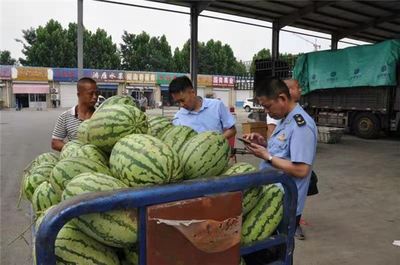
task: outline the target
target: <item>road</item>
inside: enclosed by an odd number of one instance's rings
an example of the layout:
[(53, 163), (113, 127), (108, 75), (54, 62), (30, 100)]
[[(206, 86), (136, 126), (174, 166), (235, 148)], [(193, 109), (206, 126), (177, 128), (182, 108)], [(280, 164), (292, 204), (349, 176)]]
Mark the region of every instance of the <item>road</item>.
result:
[[(400, 248), (392, 245), (393, 240), (400, 240), (400, 139), (391, 139), (365, 140), (346, 135), (339, 144), (319, 144), (315, 169), (319, 177), (320, 195), (309, 197), (303, 217), (307, 223), (304, 228), (307, 237), (306, 241), (296, 241), (295, 265), (320, 265), (353, 264), (374, 265), (378, 264), (393, 265), (400, 264)], [(20, 112), (12, 110), (0, 111), (1, 171), (0, 181), (1, 209), (0, 223), (1, 231), (1, 265), (19, 265), (32, 264), (31, 234), (29, 230), (24, 236), (26, 241), (20, 239), (9, 245), (11, 241), (19, 236), (31, 223), (30, 205), (24, 201), (18, 210), (17, 205), (22, 169), (36, 156), (50, 150), (50, 136), (56, 119), (62, 109), (44, 111), (24, 110)], [(238, 155), (238, 161), (246, 161), (256, 165), (260, 162), (249, 155)], [(238, 123), (246, 121), (247, 114), (239, 110), (237, 114)], [(150, 110), (149, 115), (162, 113), (158, 110)], [(239, 136), (242, 126), (238, 126)]]

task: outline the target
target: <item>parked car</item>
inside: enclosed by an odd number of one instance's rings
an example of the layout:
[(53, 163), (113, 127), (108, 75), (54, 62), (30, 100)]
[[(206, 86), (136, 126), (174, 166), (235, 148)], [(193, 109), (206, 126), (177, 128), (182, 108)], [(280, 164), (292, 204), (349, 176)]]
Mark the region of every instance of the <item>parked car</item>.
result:
[(255, 111), (253, 110), (262, 111), (265, 109), (262, 106), (256, 103), (255, 103), (253, 98), (248, 98), (244, 101), (243, 106), (243, 107), (246, 112)]
[(105, 97), (104, 97), (100, 95), (99, 95), (96, 103), (95, 108), (97, 108), (106, 100)]

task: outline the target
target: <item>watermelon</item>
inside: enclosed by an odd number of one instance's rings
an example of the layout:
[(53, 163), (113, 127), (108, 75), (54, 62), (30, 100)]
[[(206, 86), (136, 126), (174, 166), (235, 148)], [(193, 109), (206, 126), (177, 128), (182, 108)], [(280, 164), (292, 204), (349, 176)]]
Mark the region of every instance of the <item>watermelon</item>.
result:
[(116, 95), (107, 99), (96, 109), (95, 113), (102, 109), (103, 108), (112, 105), (128, 105), (136, 107), (138, 107), (133, 97), (132, 97), (128, 95)]
[(37, 166), (36, 166), (32, 169), (26, 174), (25, 174), (23, 179), (22, 182), (22, 195), (27, 199), (31, 201), (32, 197), (33, 194), (36, 188), (43, 182), (49, 180), (52, 171), (55, 166), (56, 165), (52, 162), (44, 162)]
[[(89, 236), (106, 245), (114, 247), (126, 247), (133, 244), (137, 241), (137, 217), (136, 210), (120, 210), (101, 213), (96, 213), (83, 215), (74, 219), (72, 223), (83, 232)], [(65, 188), (62, 194), (62, 201), (77, 195), (92, 192), (115, 190), (128, 187), (123, 182), (110, 176), (99, 173), (82, 173), (70, 181)]]
[(82, 157), (87, 158), (93, 161), (98, 162), (104, 165), (108, 165), (108, 156), (100, 149), (96, 146), (91, 144), (84, 144), (86, 145), (82, 145), (79, 149), (75, 150), (75, 152), (71, 153), (70, 157)]
[(48, 181), (44, 181), (36, 188), (34, 194), (33, 192), (32, 201), (33, 208), (36, 214), (38, 215), (38, 213), (42, 212), (48, 208), (59, 203), (61, 201), (61, 197), (55, 193), (54, 189), (52, 187)]
[(43, 163), (56, 163), (59, 161), (59, 157), (56, 153), (50, 152), (45, 153), (41, 154), (38, 156), (33, 160), (28, 165), (24, 170), (24, 173), (28, 172), (34, 168), (34, 167), (39, 165)]
[(64, 159), (69, 157), (79, 149), (83, 144), (83, 143), (77, 140), (73, 140), (68, 142), (63, 146), (63, 147), (60, 154), (60, 160)]
[(160, 138), (163, 142), (175, 149), (175, 151), (179, 152), (182, 147), (186, 141), (187, 141), (196, 135), (197, 135), (196, 131), (187, 126), (172, 126), (164, 132), (162, 136)]
[(170, 119), (167, 118), (163, 116), (153, 116), (148, 119), (149, 125), (149, 129), (148, 134), (149, 134), (157, 138), (161, 138), (165, 131), (172, 127), (173, 126)]
[(104, 245), (86, 235), (82, 232), (70, 222), (60, 229), (55, 242), (55, 246), (56, 264), (59, 265), (65, 264), (88, 265), (120, 265), (120, 263), (115, 249)]
[(148, 129), (147, 116), (136, 107), (129, 105), (110, 105), (100, 109), (100, 110), (93, 115), (88, 124), (87, 137), (88, 142), (97, 146), (106, 153), (110, 153), (116, 142), (125, 136), (135, 133), (147, 133)]
[[(263, 188), (262, 186), (257, 186), (259, 187), (256, 187), (244, 190), (243, 197), (243, 209), (242, 214), (245, 215), (252, 209), (253, 209), (261, 197), (262, 196)], [(243, 163), (238, 163), (229, 168), (228, 170), (223, 173), (223, 175), (232, 175), (244, 173), (248, 173), (257, 171), (257, 168), (252, 165), (251, 164), (242, 162)]]
[(132, 134), (121, 139), (115, 146), (112, 151), (110, 158), (110, 166), (113, 176), (119, 179), (129, 186), (133, 187), (157, 184), (164, 184), (181, 180), (183, 176), (182, 168), (179, 157), (176, 151), (158, 139), (149, 135), (139, 134)]
[(72, 157), (62, 160), (56, 164), (51, 173), (50, 178), (50, 182), (57, 194), (61, 194), (67, 184), (71, 180), (76, 176), (82, 173), (91, 172), (95, 172), (102, 173), (108, 175), (112, 175), (108, 167), (100, 163), (91, 160), (87, 158), (79, 157)]
[(78, 126), (77, 133), (77, 140), (80, 142), (84, 143), (88, 143), (88, 134), (87, 129), (88, 131), (88, 126), (90, 119), (84, 121)]
[(125, 248), (123, 250), (124, 256), (122, 260), (121, 261), (121, 265), (139, 265), (139, 258), (138, 251), (136, 247), (137, 246), (131, 246), (133, 247)]
[(228, 165), (230, 152), (230, 148), (228, 142), (222, 134), (215, 132), (203, 132), (193, 137), (187, 141), (181, 149), (179, 153), (182, 163), (184, 166), (184, 179), (193, 179), (203, 177), (203, 178), (220, 175)]
[(276, 184), (272, 184), (264, 187), (263, 195), (260, 201), (256, 205), (245, 217), (242, 226), (242, 233), (241, 238), (242, 244), (246, 245), (254, 243), (265, 239), (271, 235), (275, 230), (279, 224), (282, 219), (283, 215), (283, 192)]

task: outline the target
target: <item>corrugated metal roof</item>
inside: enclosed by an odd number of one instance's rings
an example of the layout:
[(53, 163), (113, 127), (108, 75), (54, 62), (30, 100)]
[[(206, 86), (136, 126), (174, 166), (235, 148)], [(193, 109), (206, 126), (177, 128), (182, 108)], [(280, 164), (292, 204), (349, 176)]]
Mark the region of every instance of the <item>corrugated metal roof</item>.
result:
[[(271, 22), (278, 22), (282, 27), (289, 26), (335, 35), (340, 38), (349, 38), (369, 42), (379, 42), (387, 39), (400, 38), (400, 0), (362, 1), (343, 0), (339, 1), (231, 1), (208, 1), (208, 5), (205, 10), (218, 12), (228, 14)], [(207, 1), (184, 1), (160, 0), (160, 2), (184, 6), (188, 7), (195, 2), (205, 5)]]

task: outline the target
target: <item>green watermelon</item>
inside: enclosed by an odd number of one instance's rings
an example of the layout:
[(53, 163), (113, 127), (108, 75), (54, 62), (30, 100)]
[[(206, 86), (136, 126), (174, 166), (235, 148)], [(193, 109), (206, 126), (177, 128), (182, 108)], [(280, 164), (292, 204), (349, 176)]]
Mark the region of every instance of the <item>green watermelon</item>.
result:
[(50, 176), (50, 182), (57, 194), (61, 194), (65, 187), (68, 183), (70, 181), (76, 176), (82, 173), (93, 172), (104, 173), (102, 174), (111, 175), (111, 173), (108, 167), (100, 163), (94, 161), (87, 158), (79, 157), (72, 157), (59, 161), (53, 169)]
[(148, 130), (147, 117), (144, 113), (134, 106), (128, 105), (110, 105), (102, 108), (93, 115), (88, 124), (87, 136), (88, 142), (95, 145), (106, 153), (110, 153), (116, 142), (125, 136), (135, 133), (147, 133)]
[(196, 135), (197, 135), (196, 131), (195, 131), (189, 127), (185, 126), (173, 126), (164, 132), (160, 139), (166, 144), (175, 149), (175, 151), (179, 152), (182, 147), (186, 141), (187, 141)]
[(112, 151), (110, 158), (110, 166), (113, 176), (119, 179), (129, 186), (133, 187), (157, 184), (164, 184), (181, 180), (183, 176), (182, 168), (179, 157), (176, 151), (158, 139), (149, 135), (139, 134), (132, 134), (121, 139), (115, 146)]
[(42, 182), (47, 181), (48, 181), (52, 171), (55, 166), (56, 165), (52, 162), (44, 162), (37, 166), (36, 166), (32, 169), (26, 174), (24, 176), (22, 182), (22, 195), (27, 199), (30, 201), (35, 190)]
[(149, 125), (149, 129), (148, 134), (149, 134), (157, 138), (161, 138), (164, 132), (173, 126), (171, 120), (166, 117), (162, 116), (153, 116), (148, 119)]
[(43, 163), (56, 163), (59, 161), (59, 157), (56, 153), (50, 152), (45, 153), (41, 154), (38, 156), (33, 160), (28, 165), (24, 170), (24, 173), (28, 172), (36, 166), (37, 166)]
[(203, 132), (193, 137), (187, 141), (181, 149), (179, 153), (182, 163), (184, 166), (184, 174), (185, 179), (203, 178), (220, 175), (224, 170), (226, 168), (229, 161), (230, 149), (228, 142), (222, 134), (215, 132)]
[(68, 142), (67, 142), (63, 147), (60, 154), (60, 160), (62, 160), (69, 157), (79, 149), (83, 144), (83, 143), (77, 140), (73, 140)]
[[(73, 220), (73, 224), (77, 226), (80, 230), (89, 236), (106, 245), (114, 247), (126, 247), (136, 242), (137, 240), (137, 217), (136, 210), (130, 210), (128, 211), (122, 210), (103, 213), (98, 213), (83, 215)], [(115, 190), (128, 187), (123, 182), (110, 176), (98, 173), (82, 173), (70, 181), (65, 188), (62, 194), (62, 201), (77, 195), (92, 192)]]
[(283, 191), (276, 185), (272, 184), (264, 187), (263, 195), (260, 201), (256, 205), (244, 218), (242, 225), (242, 233), (241, 238), (242, 244), (246, 245), (254, 243), (265, 239), (271, 235), (275, 230), (279, 224), (282, 219), (283, 215)]
[(108, 157), (101, 149), (94, 145), (90, 144), (86, 144), (84, 145), (83, 145), (73, 153), (71, 153), (70, 157), (82, 157), (87, 158), (96, 162), (98, 162), (104, 165), (108, 165)]
[(123, 250), (124, 254), (124, 258), (121, 263), (121, 265), (139, 265), (139, 259), (138, 250), (135, 248), (137, 247), (131, 247), (127, 248), (124, 248)]
[(61, 199), (60, 195), (57, 195), (52, 187), (48, 181), (44, 181), (36, 188), (34, 194), (33, 192), (32, 201), (33, 208), (36, 214), (37, 215), (39, 214), (38, 213), (42, 212), (48, 208), (59, 203)]
[(77, 133), (77, 140), (80, 142), (85, 143), (89, 143), (88, 138), (88, 126), (90, 119), (84, 121), (78, 126)]
[[(244, 190), (243, 195), (243, 210), (242, 214), (245, 215), (252, 209), (253, 209), (261, 197), (263, 193), (263, 187), (261, 186), (257, 186), (259, 187), (256, 187)], [(252, 165), (247, 163), (242, 162), (236, 164), (231, 167), (225, 172), (224, 171), (223, 175), (232, 175), (244, 173), (248, 173), (257, 171), (257, 168)]]
[(107, 99), (96, 109), (95, 113), (101, 110), (102, 108), (107, 107), (113, 105), (128, 105), (136, 107), (138, 107), (136, 103), (135, 102), (134, 98), (128, 95), (116, 95)]
[(73, 264), (78, 265), (120, 265), (120, 263), (115, 249), (104, 245), (93, 239), (82, 232), (70, 222), (60, 229), (55, 242), (55, 246), (56, 264), (59, 265)]

